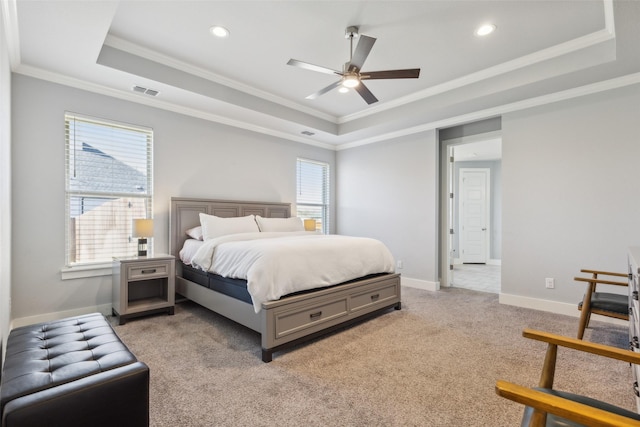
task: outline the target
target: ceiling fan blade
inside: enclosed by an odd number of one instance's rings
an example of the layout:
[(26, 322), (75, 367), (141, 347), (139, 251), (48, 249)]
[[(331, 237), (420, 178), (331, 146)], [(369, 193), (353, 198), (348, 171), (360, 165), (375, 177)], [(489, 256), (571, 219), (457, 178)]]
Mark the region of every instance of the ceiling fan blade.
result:
[(290, 59), (287, 63), (287, 65), (295, 66), (301, 68), (322, 73), (334, 75), (342, 75), (341, 72), (324, 67), (300, 61), (294, 59)]
[(382, 71), (364, 72), (361, 73), (361, 78), (370, 80), (377, 79), (393, 79), (414, 78), (418, 78), (420, 73), (420, 68), (416, 69), (389, 70)]
[(354, 88), (367, 103), (368, 104), (372, 104), (376, 102), (378, 102), (378, 100), (372, 93), (364, 84), (363, 82), (360, 82), (360, 84)]
[(376, 38), (371, 37), (363, 35), (358, 36), (360, 39), (358, 43), (348, 68), (351, 72), (354, 69), (360, 70), (368, 56), (373, 46), (376, 41)]
[(338, 81), (322, 89), (317, 92), (306, 97), (306, 99), (315, 99), (320, 96), (336, 88), (341, 85), (342, 81), (343, 80), (338, 80)]

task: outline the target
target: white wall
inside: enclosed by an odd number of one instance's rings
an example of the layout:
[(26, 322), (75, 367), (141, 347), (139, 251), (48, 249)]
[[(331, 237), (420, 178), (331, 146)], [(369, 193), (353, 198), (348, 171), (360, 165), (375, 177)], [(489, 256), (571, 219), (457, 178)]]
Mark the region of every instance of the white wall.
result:
[(20, 75), (13, 75), (13, 184), (13, 281), (13, 319), (21, 319), (20, 324), (36, 318), (56, 317), (60, 315), (106, 308), (111, 304), (111, 276), (61, 281), (60, 271), (64, 264), (64, 231), (65, 217), (64, 194), (64, 115), (66, 111), (150, 127), (154, 129), (154, 223), (156, 236), (154, 246), (156, 252), (168, 252), (169, 203), (172, 196), (287, 202), (296, 203), (296, 158), (300, 156), (328, 162), (335, 171), (335, 152), (311, 146), (283, 140), (71, 88)]
[(4, 361), (4, 356), (11, 318), (11, 187), (11, 87), (11, 74), (5, 32), (2, 26), (4, 21), (0, 18), (0, 343), (0, 361)]
[[(577, 313), (576, 304), (582, 297), (585, 287), (572, 280), (581, 267), (626, 272), (626, 251), (629, 246), (640, 244), (640, 84), (606, 92), (508, 114), (503, 117), (503, 234), (502, 293), (501, 301), (558, 311), (564, 302), (571, 313)], [(556, 290), (545, 289), (544, 277), (556, 278)]]
[(437, 180), (438, 174), (436, 132), (430, 131), (423, 133), (385, 142), (339, 151), (337, 155), (337, 214), (339, 234), (373, 237), (382, 240), (390, 249), (396, 259), (403, 261), (403, 269), (397, 271), (402, 273), (402, 284), (430, 289), (438, 287), (437, 266)]

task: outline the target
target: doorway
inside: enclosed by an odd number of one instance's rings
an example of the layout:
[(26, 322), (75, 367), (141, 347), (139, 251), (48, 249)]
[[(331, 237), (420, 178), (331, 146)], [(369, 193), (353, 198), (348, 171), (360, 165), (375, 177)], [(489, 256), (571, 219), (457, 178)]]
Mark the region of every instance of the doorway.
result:
[(446, 236), (443, 240), (442, 258), (447, 263), (443, 266), (442, 285), (495, 293), (501, 293), (501, 186), (502, 142), (500, 131), (487, 133), (444, 141), (442, 148), (447, 158), (443, 163), (443, 189), (448, 197), (441, 211), (446, 221)]

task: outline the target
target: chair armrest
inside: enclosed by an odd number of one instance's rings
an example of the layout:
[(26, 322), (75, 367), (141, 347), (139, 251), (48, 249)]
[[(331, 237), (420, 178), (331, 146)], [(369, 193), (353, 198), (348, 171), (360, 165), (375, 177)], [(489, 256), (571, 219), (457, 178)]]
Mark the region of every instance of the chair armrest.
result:
[(622, 286), (628, 286), (628, 282), (613, 281), (611, 280), (600, 279), (581, 277), (574, 277), (574, 280), (584, 282), (591, 283), (604, 284)]
[(551, 344), (606, 357), (619, 360), (626, 362), (640, 365), (640, 354), (632, 351), (611, 346), (604, 345), (582, 340), (531, 329), (525, 329), (523, 332), (523, 337), (545, 342)]
[(580, 271), (585, 273), (598, 274), (621, 277), (628, 277), (628, 273), (610, 272), (603, 271), (597, 270), (585, 269), (581, 269)]
[(560, 417), (571, 420), (584, 425), (610, 427), (619, 427), (640, 426), (640, 421), (635, 420), (616, 414), (580, 403), (511, 383), (502, 380), (498, 380), (495, 387), (497, 395), (511, 400), (540, 410), (544, 412), (551, 413)]

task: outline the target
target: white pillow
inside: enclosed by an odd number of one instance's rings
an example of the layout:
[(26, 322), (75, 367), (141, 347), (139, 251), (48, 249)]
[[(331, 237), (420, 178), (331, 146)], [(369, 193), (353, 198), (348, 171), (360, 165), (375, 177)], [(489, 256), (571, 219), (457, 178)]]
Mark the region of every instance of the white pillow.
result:
[(204, 240), (206, 240), (230, 234), (254, 232), (258, 232), (260, 231), (256, 223), (254, 215), (226, 218), (200, 213), (199, 215), (203, 233)]
[(203, 240), (203, 237), (202, 226), (197, 226), (186, 230), (186, 234), (193, 239), (199, 240)]
[(264, 218), (258, 215), (256, 217), (256, 221), (258, 225), (261, 232), (279, 232), (300, 231), (304, 231), (304, 226), (301, 218), (297, 217), (283, 218)]

